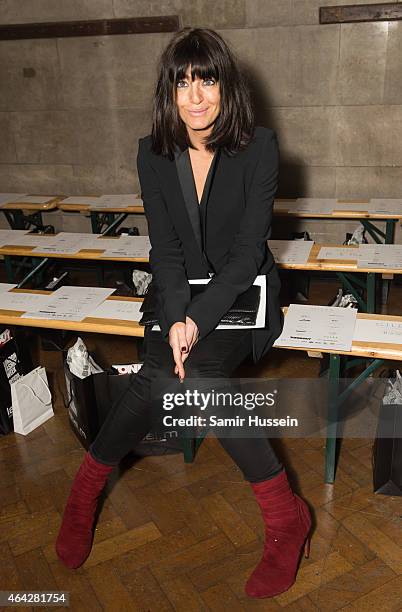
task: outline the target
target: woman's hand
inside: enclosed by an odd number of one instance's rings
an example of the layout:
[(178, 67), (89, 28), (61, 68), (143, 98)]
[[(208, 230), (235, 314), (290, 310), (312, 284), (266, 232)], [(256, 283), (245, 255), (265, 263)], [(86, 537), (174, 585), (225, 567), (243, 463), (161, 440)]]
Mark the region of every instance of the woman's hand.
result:
[[(198, 340), (199, 332), (197, 325), (190, 317), (186, 317), (186, 324), (180, 323), (176, 323), (170, 328), (169, 337), (169, 342), (172, 347), (174, 359), (176, 364), (174, 372), (178, 375), (181, 381), (183, 380), (185, 374), (183, 364), (189, 355), (192, 348)], [(181, 350), (184, 346), (184, 349), (177, 353), (180, 361), (176, 360), (174, 348), (170, 339), (172, 330), (175, 331), (174, 329), (176, 325), (184, 326), (185, 330), (185, 343), (180, 345)], [(181, 335), (181, 327), (179, 333)]]
[(186, 324), (182, 322), (176, 322), (170, 327), (169, 334), (169, 343), (173, 352), (173, 357), (176, 365), (175, 368), (175, 374), (178, 374), (181, 381), (184, 379), (183, 355), (188, 352), (188, 344), (186, 336)]
[[(199, 332), (198, 327), (194, 321), (190, 317), (186, 317), (186, 329), (187, 351), (183, 352), (181, 356), (183, 365), (189, 355), (191, 350), (198, 340)], [(175, 374), (178, 374), (178, 369), (176, 365), (175, 370)]]
[(198, 327), (194, 321), (190, 317), (186, 316), (186, 337), (188, 350), (183, 355), (183, 360), (182, 358), (183, 363), (188, 356), (191, 350), (194, 345), (198, 340), (199, 332)]

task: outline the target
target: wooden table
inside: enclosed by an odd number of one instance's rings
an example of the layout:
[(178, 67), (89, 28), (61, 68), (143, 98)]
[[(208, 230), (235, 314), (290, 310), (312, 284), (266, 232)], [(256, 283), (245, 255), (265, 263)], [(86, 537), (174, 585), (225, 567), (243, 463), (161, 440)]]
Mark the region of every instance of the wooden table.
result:
[(64, 196), (54, 196), (52, 199), (45, 203), (32, 203), (21, 201), (10, 202), (10, 203), (0, 206), (0, 212), (3, 212), (6, 217), (9, 224), (12, 229), (29, 229), (33, 227), (43, 231), (44, 227), (42, 219), (42, 213), (52, 211), (56, 209), (59, 198)]
[[(149, 263), (148, 257), (141, 257), (137, 258), (123, 257), (115, 258), (102, 256), (103, 249), (83, 249), (76, 253), (70, 254), (65, 254), (33, 251), (35, 247), (31, 246), (15, 245), (7, 245), (0, 248), (0, 256), (4, 257), (8, 282), (13, 283), (15, 278), (14, 269), (12, 259), (17, 257), (28, 258), (32, 264), (29, 268), (28, 272), (18, 285), (21, 288), (30, 280), (39, 273), (43, 271), (51, 259), (59, 259), (73, 261), (95, 261), (99, 262), (106, 261), (118, 261), (142, 263)], [(45, 244), (55, 235), (45, 234), (37, 237)], [(112, 239), (118, 241), (120, 237), (112, 237)], [(88, 234), (88, 238), (93, 238), (93, 234)], [(103, 240), (99, 237), (99, 241)]]
[[(327, 417), (327, 432), (325, 458), (325, 483), (334, 483), (336, 473), (337, 425), (341, 405), (351, 393), (355, 389), (387, 361), (402, 361), (402, 344), (382, 344), (362, 341), (352, 343), (352, 351), (342, 351), (327, 349), (313, 350), (302, 347), (294, 347), (278, 346), (273, 348), (305, 351), (311, 356), (319, 356), (329, 353), (330, 363), (328, 378)], [(144, 334), (144, 328), (137, 323), (117, 320), (88, 317), (81, 321), (65, 321), (21, 318), (22, 312), (0, 310), (0, 325), (21, 326), (40, 328), (69, 330), (79, 332), (88, 332), (128, 336), (142, 338)], [(352, 367), (363, 363), (366, 369), (345, 388), (340, 389), (340, 383), (342, 374)], [(192, 462), (202, 439), (183, 440), (185, 462)], [(401, 316), (358, 313), (357, 318), (374, 320), (402, 322)], [(111, 297), (107, 300), (119, 300), (142, 301), (141, 298)], [(52, 292), (16, 289), (12, 291), (48, 294)], [(286, 318), (287, 308), (282, 308)]]
[[(351, 351), (344, 351), (325, 349), (313, 350), (302, 347), (294, 347), (278, 346), (277, 348), (306, 351), (311, 357), (322, 357), (322, 354), (329, 354), (330, 362), (328, 374), (327, 423), (326, 455), (325, 462), (325, 482), (331, 484), (335, 481), (337, 457), (337, 447), (338, 435), (337, 426), (341, 406), (354, 390), (388, 361), (402, 361), (402, 344), (394, 343), (381, 343), (357, 341), (353, 341)], [(402, 322), (402, 316), (377, 314), (358, 313), (356, 318), (373, 320)], [(364, 370), (346, 386), (341, 389), (341, 381), (349, 369), (362, 364), (366, 365)], [(286, 317), (287, 308), (282, 308)]]
[(67, 212), (77, 212), (90, 215), (92, 230), (94, 234), (113, 235), (121, 224), (127, 217), (130, 214), (144, 214), (144, 210), (143, 206), (130, 206), (118, 207), (98, 208), (85, 204), (63, 204), (63, 200), (58, 203), (58, 209)]
[[(9, 311), (0, 309), (0, 325), (15, 325), (32, 327), (60, 329), (75, 331), (84, 331), (96, 333), (114, 334), (137, 337), (144, 337), (144, 328), (135, 322), (88, 317), (81, 321), (69, 321), (38, 319), (21, 318), (23, 312), (17, 311)], [(402, 344), (374, 344), (370, 342), (352, 342), (352, 352), (327, 349), (320, 349), (316, 351), (309, 349), (309, 353), (323, 353), (361, 357), (366, 358), (380, 358), (390, 360), (402, 360)], [(378, 314), (357, 313), (357, 318), (362, 319), (402, 322), (402, 316)], [(13, 289), (12, 292), (51, 295), (52, 291), (22, 289)], [(143, 298), (135, 297), (111, 296), (106, 299), (109, 300), (142, 302)], [(287, 347), (281, 346), (277, 348), (289, 348), (293, 350), (308, 351), (303, 347)], [(287, 307), (282, 307), (283, 311), (286, 317)]]
[[(394, 275), (402, 274), (402, 268), (378, 268), (359, 266), (356, 259), (353, 258), (354, 252), (358, 247), (354, 245), (336, 245), (328, 243), (313, 244), (307, 263), (277, 263), (279, 268), (284, 269), (306, 271), (318, 271), (335, 272), (343, 285), (356, 299), (361, 310), (373, 314), (376, 310), (376, 281), (377, 275), (381, 275), (384, 280), (388, 281), (392, 279)], [(351, 254), (350, 259), (318, 259), (319, 252), (322, 247), (335, 247), (350, 250)], [(361, 281), (357, 275), (361, 273), (365, 274), (365, 282)], [(361, 295), (361, 288), (364, 288), (366, 293), (366, 299), (364, 300)]]
[[(90, 317), (85, 318), (81, 321), (71, 321), (23, 318), (20, 316), (25, 313), (18, 311), (0, 310), (0, 325), (13, 325), (40, 328), (98, 333), (129, 336), (141, 338), (144, 336), (144, 328), (136, 322), (124, 321), (116, 319), (101, 319)], [(13, 289), (12, 292), (51, 295), (52, 291), (20, 289)], [(143, 302), (142, 298), (137, 298), (116, 296), (110, 296), (107, 300), (120, 300), (139, 302)]]
[[(333, 272), (337, 274), (344, 287), (353, 294), (357, 301), (361, 310), (367, 312), (375, 312), (376, 276), (380, 274), (387, 279), (392, 278), (394, 274), (402, 274), (402, 268), (389, 269), (385, 268), (359, 267), (353, 255), (357, 247), (353, 245), (348, 246), (328, 244), (318, 244), (314, 243), (306, 263), (278, 263), (277, 266), (282, 269), (306, 271), (322, 271)], [(30, 257), (50, 259), (104, 261), (116, 261), (136, 263), (147, 263), (149, 258), (109, 257), (104, 257), (102, 249), (83, 249), (74, 254), (44, 253), (33, 251), (34, 247), (30, 247), (14, 245), (0, 247), (0, 252), (5, 258), (8, 282), (14, 282), (14, 275), (9, 257)], [(345, 248), (351, 251), (351, 258), (347, 260), (329, 259), (319, 259), (318, 254), (322, 246)], [(40, 262), (18, 285), (22, 287), (35, 274), (37, 269), (43, 270), (44, 263)], [(50, 238), (49, 234), (38, 237), (45, 243)], [(365, 284), (356, 276), (360, 273), (365, 274)], [(361, 292), (363, 286), (366, 292), (366, 300), (362, 299)], [(92, 234), (88, 234), (88, 238), (92, 238)]]
[[(376, 243), (392, 244), (394, 240), (394, 235), (395, 225), (397, 221), (402, 219), (402, 199), (401, 202), (401, 209), (397, 212), (388, 212), (374, 213), (364, 208), (364, 204), (369, 204), (371, 200), (341, 199), (334, 199), (334, 203), (335, 209), (330, 213), (300, 212), (294, 209), (297, 203), (304, 199), (302, 198), (297, 199), (279, 198), (275, 200), (274, 209), (274, 215), (294, 218), (339, 220), (340, 219), (358, 220), (368, 232)], [(372, 221), (384, 221), (386, 224), (386, 231), (382, 232)], [(342, 208), (342, 204), (356, 204), (356, 210), (351, 210)], [(311, 201), (315, 198), (307, 198)], [(285, 206), (286, 202), (290, 206)]]

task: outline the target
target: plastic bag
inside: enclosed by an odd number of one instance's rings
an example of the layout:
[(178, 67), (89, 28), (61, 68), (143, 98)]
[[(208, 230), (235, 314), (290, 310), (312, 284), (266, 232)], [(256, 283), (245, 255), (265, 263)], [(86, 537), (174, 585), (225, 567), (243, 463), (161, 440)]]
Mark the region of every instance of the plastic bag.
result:
[(137, 296), (144, 296), (152, 279), (152, 274), (144, 271), (135, 269), (132, 273), (132, 278), (133, 284), (135, 288)]
[(79, 336), (76, 343), (68, 349), (66, 361), (70, 372), (79, 378), (83, 379), (89, 376), (89, 375), (102, 372), (103, 370), (94, 360), (89, 354), (86, 346), (82, 339)]

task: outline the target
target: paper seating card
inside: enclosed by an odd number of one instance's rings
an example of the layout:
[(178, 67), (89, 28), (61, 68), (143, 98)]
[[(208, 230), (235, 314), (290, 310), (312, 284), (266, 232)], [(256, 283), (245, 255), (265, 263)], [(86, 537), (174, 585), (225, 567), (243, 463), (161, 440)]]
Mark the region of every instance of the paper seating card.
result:
[(26, 312), (22, 316), (23, 318), (46, 319), (53, 319), (75, 321), (80, 321), (83, 319), (110, 295), (114, 292), (115, 289), (91, 287), (85, 287), (63, 286), (55, 291), (48, 297), (46, 301), (39, 309)]
[(0, 229), (0, 249), (2, 246), (14, 244), (16, 240), (27, 234), (29, 230), (22, 230), (4, 229)]
[(23, 312), (30, 310), (41, 308), (46, 303), (48, 296), (43, 294), (21, 293), (10, 291), (4, 291), (0, 293), (0, 310), (5, 310)]
[(357, 260), (359, 250), (359, 246), (353, 246), (345, 247), (347, 246), (337, 247), (328, 247), (324, 246), (321, 247), (317, 256), (317, 260), (329, 259), (338, 260)]
[(138, 322), (142, 316), (140, 309), (142, 302), (137, 302), (129, 300), (106, 300), (94, 309), (88, 316), (96, 318), (101, 318), (131, 321)]
[(105, 250), (101, 257), (113, 258), (113, 257), (136, 258), (141, 258), (148, 259), (151, 246), (149, 236), (121, 236), (117, 239), (100, 238), (97, 242), (104, 246)]
[(357, 313), (357, 309), (309, 305), (291, 304), (288, 308), (282, 333), (273, 345), (277, 346), (302, 347), (316, 349), (327, 349), (349, 351), (351, 348)]
[(20, 200), (13, 200), (21, 203), (25, 203), (44, 204), (49, 202), (54, 199), (58, 196), (52, 195), (24, 195), (22, 199)]
[(0, 283), (0, 293), (5, 292), (7, 292), (16, 287), (16, 285), (14, 284), (4, 283)]
[(137, 194), (119, 194), (115, 195), (102, 195), (95, 203), (91, 205), (91, 208), (98, 208), (102, 209), (113, 208), (126, 208), (132, 206), (143, 206), (143, 201), (139, 198)]
[(334, 207), (336, 200), (332, 198), (297, 198), (296, 205), (293, 210), (297, 213), (327, 214), (331, 213)]
[(375, 343), (386, 343), (402, 345), (402, 322), (388, 319), (389, 320), (379, 320), (375, 319), (357, 318), (353, 339), (355, 341), (359, 341)]
[(293, 240), (268, 240), (268, 246), (274, 258), (277, 263), (287, 263), (302, 264), (306, 263), (309, 257), (311, 249), (315, 241)]
[(402, 245), (369, 244), (359, 245), (358, 258), (358, 265), (361, 267), (385, 268), (398, 269), (402, 268)]
[(21, 197), (22, 198), (28, 194), (12, 193), (0, 193), (0, 207), (4, 206), (15, 201), (21, 201)]
[(92, 206), (98, 202), (101, 196), (69, 196), (71, 197), (64, 198), (60, 203), (60, 204), (65, 205), (63, 204), (80, 205), (87, 205)]
[(371, 202), (373, 206), (373, 210), (377, 215), (382, 213), (387, 214), (396, 214), (402, 218), (402, 199), (393, 199), (389, 198), (379, 199), (372, 198)]
[(40, 236), (41, 240), (37, 243), (38, 245), (32, 251), (51, 254), (75, 254), (84, 249), (97, 249), (97, 244), (96, 242), (98, 235), (82, 233), (61, 232), (55, 235), (44, 235)]

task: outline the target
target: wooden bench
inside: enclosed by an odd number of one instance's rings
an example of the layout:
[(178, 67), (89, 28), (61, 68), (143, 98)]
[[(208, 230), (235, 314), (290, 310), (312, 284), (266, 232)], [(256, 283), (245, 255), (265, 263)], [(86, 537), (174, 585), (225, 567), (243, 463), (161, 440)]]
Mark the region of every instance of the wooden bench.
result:
[(95, 234), (101, 233), (105, 235), (112, 235), (126, 218), (131, 214), (144, 214), (144, 209), (142, 205), (130, 206), (109, 206), (106, 208), (97, 208), (88, 204), (83, 204), (79, 203), (79, 197), (77, 197), (77, 203), (65, 203), (63, 200), (58, 202), (58, 209), (67, 212), (78, 212), (90, 216), (92, 231)]
[[(367, 205), (370, 205), (371, 200), (342, 199), (329, 198), (332, 202), (334, 207), (333, 211), (329, 212), (302, 211), (296, 210), (296, 205), (301, 203), (305, 200), (314, 201), (319, 201), (319, 198), (299, 198), (295, 199), (287, 198), (277, 198), (274, 204), (274, 215), (288, 217), (304, 219), (322, 219), (333, 220), (346, 219), (359, 221), (368, 232), (375, 242), (389, 244), (393, 243), (394, 239), (394, 232), (396, 223), (402, 219), (402, 201), (398, 211), (370, 212)], [(386, 225), (385, 233), (372, 221), (383, 221)], [(353, 206), (353, 208), (345, 208), (344, 204)]]
[[(338, 199), (333, 198), (334, 207), (334, 211), (329, 213), (323, 212), (305, 212), (295, 210), (295, 205), (306, 199), (276, 198), (273, 211), (275, 216), (305, 219), (342, 219), (358, 220), (370, 234), (375, 242), (382, 242), (389, 244), (393, 243), (395, 223), (402, 218), (402, 200), (400, 211), (374, 213), (364, 208), (371, 200)], [(63, 203), (67, 196), (55, 196), (50, 202), (43, 205), (20, 202), (14, 202), (0, 207), (0, 211), (5, 213), (10, 224), (15, 229), (23, 229), (28, 221), (36, 226), (41, 224), (41, 212), (57, 208), (66, 212), (78, 212), (90, 215), (93, 233), (101, 233), (104, 227), (107, 234), (112, 234), (129, 214), (144, 214), (144, 206), (134, 206), (110, 207), (99, 209), (87, 204), (79, 203), (79, 196), (77, 196), (77, 204)], [(384, 221), (386, 225), (385, 233), (378, 228), (372, 221)], [(35, 215), (31, 215), (31, 222), (28, 217), (24, 217), (23, 211), (34, 211)], [(342, 208), (345, 204), (349, 205), (355, 204), (354, 210)], [(314, 201), (313, 197), (308, 199), (310, 201)]]
[[(319, 244), (315, 243), (312, 247), (307, 263), (278, 263), (277, 266), (282, 269), (289, 270), (310, 271), (323, 272), (323, 271), (336, 273), (344, 287), (353, 294), (359, 305), (359, 309), (366, 312), (375, 312), (376, 308), (375, 300), (376, 294), (376, 279), (379, 274), (385, 279), (392, 279), (394, 274), (402, 274), (402, 268), (383, 268), (363, 267), (358, 265), (354, 257), (357, 247), (353, 245), (348, 246), (329, 244)], [(9, 245), (0, 248), (0, 252), (5, 258), (8, 282), (14, 282), (14, 275), (8, 257), (30, 257), (50, 259), (104, 261), (119, 261), (137, 263), (145, 263), (149, 261), (148, 257), (131, 258), (127, 257), (106, 257), (101, 249), (82, 249), (78, 252), (73, 254), (44, 253), (33, 251), (34, 247), (27, 246)], [(350, 259), (345, 260), (333, 259), (319, 259), (319, 252), (321, 248), (326, 246), (347, 249), (351, 254)], [(28, 278), (32, 278), (35, 274), (35, 267), (18, 285), (23, 287)], [(52, 236), (44, 235), (37, 238), (45, 244)], [(362, 272), (365, 276), (365, 282), (362, 286), (362, 281), (356, 276)], [(365, 284), (366, 300), (361, 295), (361, 291)], [(41, 261), (38, 265), (42, 271), (44, 266)], [(88, 238), (92, 238), (92, 234), (88, 234)], [(119, 237), (113, 238), (118, 241)]]
[(47, 212), (56, 210), (58, 201), (61, 196), (55, 196), (45, 203), (34, 203), (21, 201), (17, 201), (1, 205), (0, 208), (0, 212), (3, 212), (9, 224), (12, 229), (27, 229), (34, 227), (43, 230), (42, 212)]
[[(306, 352), (311, 356), (320, 356), (325, 353), (329, 354), (330, 359), (327, 410), (328, 421), (326, 443), (325, 472), (325, 483), (334, 483), (336, 468), (337, 438), (336, 424), (341, 405), (354, 389), (371, 375), (387, 361), (402, 361), (402, 344), (378, 344), (370, 342), (353, 342), (351, 351), (336, 351), (328, 349), (321, 349), (317, 351), (312, 351), (303, 347), (290, 347), (282, 346), (276, 347), (287, 350), (301, 350)], [(144, 328), (137, 323), (117, 320), (88, 317), (81, 321), (41, 320), (21, 318), (21, 312), (17, 312), (0, 310), (0, 325), (21, 326), (40, 328), (70, 330), (78, 332), (88, 332), (128, 336), (142, 338), (144, 334)], [(365, 368), (353, 382), (345, 389), (340, 390), (340, 382), (342, 371), (342, 365), (346, 369), (365, 362)], [(186, 462), (192, 462), (202, 439), (194, 440), (184, 440), (184, 458)], [(402, 322), (402, 316), (358, 313), (356, 317), (374, 320)], [(111, 297), (107, 300), (122, 300), (141, 301), (141, 298)], [(48, 294), (52, 292), (14, 289), (13, 291)], [(287, 308), (283, 308), (284, 312), (286, 317)]]

